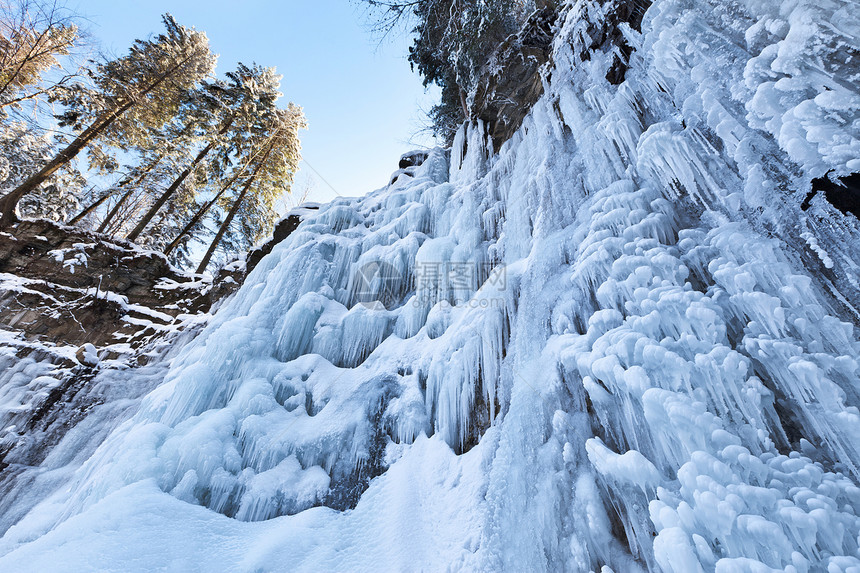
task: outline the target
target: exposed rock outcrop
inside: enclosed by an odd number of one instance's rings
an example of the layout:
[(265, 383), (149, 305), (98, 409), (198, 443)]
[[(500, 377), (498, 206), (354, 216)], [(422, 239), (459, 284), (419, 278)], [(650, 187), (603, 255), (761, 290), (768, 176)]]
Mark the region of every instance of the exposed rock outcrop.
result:
[(289, 213), (276, 224), (273, 230), (272, 238), (268, 240), (248, 253), (245, 260), (244, 277), (254, 269), (263, 257), (270, 253), (275, 246), (289, 236), (298, 226), (301, 221), (307, 213), (317, 211), (320, 204), (309, 202), (301, 205)]
[(853, 173), (843, 177), (833, 178), (829, 175), (812, 180), (812, 187), (801, 207), (805, 212), (811, 205), (812, 199), (818, 194), (822, 194), (826, 201), (844, 214), (852, 214), (860, 219), (860, 173)]
[[(487, 134), (491, 137), (495, 152), (521, 127), (524, 118), (544, 92), (544, 81), (542, 72), (552, 60), (552, 43), (557, 25), (566, 16), (553, 1), (537, 2), (538, 8), (527, 20), (521, 31), (505, 40), (481, 72), (481, 77), (474, 95), (470, 101), (470, 119), (482, 121), (487, 128)], [(583, 44), (573, 48), (582, 61), (587, 61), (595, 51), (610, 53), (613, 61), (605, 79), (616, 86), (624, 81), (629, 61), (634, 49), (624, 34), (625, 28), (639, 32), (644, 14), (650, 4), (651, 0), (604, 0), (589, 5), (588, 9), (600, 14), (577, 40)]]
[(481, 120), (486, 125), (496, 151), (519, 129), (525, 116), (543, 93), (543, 82), (540, 71), (550, 58), (553, 28), (558, 16), (557, 8), (550, 5), (532, 14), (521, 31), (505, 40), (485, 67), (471, 105), (471, 118)]
[(429, 152), (421, 150), (415, 150), (403, 154), (400, 159), (398, 165), (398, 169), (389, 177), (389, 185), (395, 184), (402, 176), (408, 179), (413, 178), (417, 169), (428, 159)]
[[(176, 269), (160, 254), (143, 250), (125, 241), (42, 220), (20, 222), (7, 233), (0, 233), (0, 328), (22, 332), (27, 339), (76, 347), (88, 342), (99, 348), (112, 347), (114, 352), (135, 348), (169, 330), (181, 316), (206, 312), (214, 301), (211, 279), (183, 273)], [(226, 288), (219, 288), (219, 294), (223, 295)]]

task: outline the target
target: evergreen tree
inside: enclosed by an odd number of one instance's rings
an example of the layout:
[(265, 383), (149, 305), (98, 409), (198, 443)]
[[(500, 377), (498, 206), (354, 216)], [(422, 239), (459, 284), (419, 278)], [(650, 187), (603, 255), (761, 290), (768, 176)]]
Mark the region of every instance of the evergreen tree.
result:
[(65, 76), (41, 86), (44, 73), (49, 69), (60, 66), (58, 58), (68, 55), (79, 38), (78, 29), (54, 2), (38, 0), (19, 0), (14, 2), (0, 1), (0, 109), (51, 93), (57, 86), (69, 80), (71, 76)]
[(268, 122), (276, 111), (276, 102), (282, 94), (278, 91), (280, 78), (273, 69), (254, 65), (249, 67), (240, 63), (237, 70), (226, 74), (226, 80), (205, 81), (192, 100), (194, 113), (204, 115), (210, 119), (199, 124), (203, 127), (200, 137), (201, 146), (186, 167), (158, 197), (128, 236), (128, 240), (136, 240), (179, 189), (185, 180), (207, 161), (207, 173), (211, 176), (219, 176), (225, 173), (236, 157), (240, 157), (255, 145), (259, 130), (256, 126), (261, 122)]
[(291, 103), (286, 110), (277, 109), (271, 122), (268, 126), (257, 125), (257, 139), (265, 141), (265, 147), (249, 163), (253, 165), (237, 194), (221, 203), (227, 213), (196, 271), (201, 274), (208, 266), (215, 252), (235, 222), (237, 226), (235, 234), (239, 239), (241, 247), (247, 248), (270, 232), (276, 217), (274, 205), (278, 197), (289, 191), (301, 157), (298, 130), (307, 126), (301, 108)]
[[(408, 19), (416, 23), (412, 29), (413, 39), (408, 58), (412, 68), (422, 75), (425, 87), (436, 83), (441, 89), (441, 102), (431, 110), (430, 115), (435, 133), (450, 143), (456, 129), (469, 115), (469, 106), (482, 72), (496, 50), (504, 40), (517, 31), (538, 3), (533, 0), (364, 0), (376, 13), (380, 27), (385, 31)], [(540, 5), (546, 4), (548, 0), (541, 0)]]
[[(169, 151), (161, 155), (156, 164), (145, 173), (142, 172), (135, 183), (129, 184), (117, 203), (99, 227), (105, 233), (121, 236), (127, 233), (129, 229), (133, 229), (151, 206), (154, 197), (158, 196), (163, 192), (164, 186), (174, 179), (179, 172), (185, 168), (185, 159), (187, 155), (183, 153), (173, 153)], [(140, 242), (145, 245), (153, 245), (159, 248), (158, 243), (153, 243), (144, 235)], [(195, 190), (183, 185), (180, 192), (194, 194)]]
[[(125, 219), (121, 213), (142, 212), (151, 204), (152, 198), (161, 194), (163, 187), (169, 184), (186, 167), (185, 162), (189, 154), (193, 153), (200, 140), (198, 118), (187, 113), (188, 104), (181, 106), (182, 111), (171, 119), (166, 125), (151, 130), (151, 134), (131, 149), (135, 162), (127, 168), (127, 173), (114, 187), (111, 193), (115, 198), (98, 228), (99, 233), (111, 228), (115, 234), (122, 232), (124, 225), (118, 220)], [(145, 189), (146, 193), (140, 193), (141, 189)]]
[[(96, 213), (96, 211), (102, 204), (109, 203), (112, 198), (116, 198), (97, 231), (102, 232), (112, 221), (134, 192), (135, 189), (143, 180), (160, 162), (166, 153), (163, 151), (155, 153), (155, 157), (148, 160), (143, 157), (137, 165), (131, 167), (116, 184), (111, 185), (108, 189), (102, 191), (85, 208), (68, 222), (71, 225), (79, 224)], [(151, 150), (144, 148), (144, 152)]]
[[(42, 163), (51, 157), (53, 150), (53, 143), (48, 136), (39, 134), (30, 126), (18, 120), (0, 124), (0, 189), (0, 193), (14, 187), (27, 177), (32, 165)], [(56, 173), (42, 185), (24, 199), (20, 207), (23, 214), (29, 217), (50, 219), (59, 222), (65, 220), (69, 213), (78, 209), (78, 199), (86, 182), (83, 175), (70, 164)]]
[(175, 249), (184, 247), (194, 230), (203, 226), (203, 221), (205, 216), (214, 205), (219, 202), (222, 196), (233, 187), (240, 178), (244, 176), (252, 161), (254, 161), (261, 153), (265, 153), (268, 148), (267, 144), (260, 148), (246, 161), (234, 169), (233, 174), (214, 194), (211, 199), (203, 204), (194, 214), (182, 229), (176, 235), (172, 242), (164, 249), (163, 253), (167, 256), (171, 256)]
[(74, 128), (80, 134), (34, 174), (0, 199), (0, 228), (7, 227), (17, 220), (16, 206), (23, 197), (31, 193), (90, 144), (99, 139), (114, 142), (120, 147), (144, 140), (151, 133), (150, 128), (162, 126), (175, 115), (183, 98), (202, 79), (212, 73), (216, 59), (209, 50), (208, 41), (204, 33), (180, 26), (169, 14), (163, 18), (167, 31), (151, 40), (136, 40), (128, 55), (97, 66), (91, 73), (92, 86), (86, 86), (79, 83), (59, 90), (54, 99), (66, 107), (65, 113), (60, 116), (61, 125)]

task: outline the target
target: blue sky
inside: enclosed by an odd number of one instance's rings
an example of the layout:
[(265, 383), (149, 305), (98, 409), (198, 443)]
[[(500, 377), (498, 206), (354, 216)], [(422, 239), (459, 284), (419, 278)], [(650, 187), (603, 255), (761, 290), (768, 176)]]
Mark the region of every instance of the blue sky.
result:
[(283, 76), (281, 87), (285, 100), (303, 106), (310, 128), (301, 133), (304, 160), (294, 187), (294, 195), (309, 189), (309, 200), (328, 201), (338, 195), (358, 196), (385, 185), (402, 152), (435, 144), (431, 136), (418, 134), (424, 121), (422, 111), (434, 105), (436, 91), (425, 93), (419, 76), (411, 71), (406, 57), (409, 38), (402, 32), (381, 43), (369, 32), (359, 3), (348, 0), (81, 0), (70, 4), (89, 21), (89, 33), (115, 54), (123, 54), (134, 39), (162, 31), (160, 15), (169, 11), (179, 23), (207, 32), (213, 52), (219, 54), (217, 73), (221, 74), (234, 68), (238, 61), (276, 67)]

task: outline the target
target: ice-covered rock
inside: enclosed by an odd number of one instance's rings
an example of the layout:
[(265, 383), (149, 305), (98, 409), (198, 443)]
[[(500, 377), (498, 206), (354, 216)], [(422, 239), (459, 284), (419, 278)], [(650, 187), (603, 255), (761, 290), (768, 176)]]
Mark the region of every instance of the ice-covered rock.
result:
[(76, 360), (81, 364), (90, 367), (98, 366), (99, 358), (97, 350), (91, 343), (85, 343), (76, 351), (75, 356)]

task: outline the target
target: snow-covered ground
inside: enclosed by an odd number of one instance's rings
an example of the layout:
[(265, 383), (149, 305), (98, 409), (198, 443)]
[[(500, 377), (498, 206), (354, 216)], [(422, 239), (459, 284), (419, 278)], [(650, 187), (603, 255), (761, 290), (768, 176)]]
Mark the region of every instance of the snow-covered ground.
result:
[(242, 288), (172, 360), (128, 373), (129, 381), (168, 370), (155, 390), (124, 409), (103, 407), (81, 422), (89, 429), (119, 424), (97, 447), (73, 429), (35, 473), (28, 497), (39, 502), (24, 516), (4, 510), (0, 571), (315, 571), (338, 570), (677, 571), (860, 571), (860, 381), (857, 315), (860, 226), (816, 196), (808, 212), (800, 209), (813, 178), (860, 169), (859, 21), (855, 3), (843, 1), (736, 2), (657, 0), (646, 14), (641, 33), (624, 30), (635, 51), (624, 84), (614, 87), (605, 80), (610, 54), (581, 52), (605, 14), (594, 2), (572, 2), (556, 41), (547, 90), (512, 140), (494, 155), (480, 125), (460, 132), (450, 156), (436, 149), (420, 168), (362, 199), (340, 199), (313, 212), (253, 270)]

